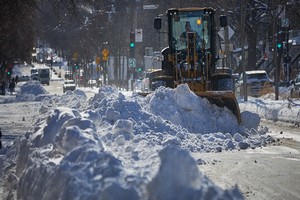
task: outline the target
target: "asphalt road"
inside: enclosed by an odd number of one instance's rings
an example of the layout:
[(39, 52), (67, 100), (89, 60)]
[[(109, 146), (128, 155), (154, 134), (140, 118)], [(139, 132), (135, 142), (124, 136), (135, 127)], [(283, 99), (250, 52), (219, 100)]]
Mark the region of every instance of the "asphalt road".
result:
[[(201, 172), (206, 175), (216, 184), (224, 189), (234, 187), (236, 184), (242, 192), (245, 198), (251, 200), (295, 200), (300, 199), (300, 143), (298, 139), (300, 135), (299, 127), (293, 126), (285, 127), (281, 125), (277, 126), (272, 123), (270, 134), (275, 138), (276, 142), (271, 146), (254, 149), (230, 151), (219, 153), (197, 153), (192, 155), (198, 161)], [(266, 125), (271, 125), (268, 123), (263, 123)]]

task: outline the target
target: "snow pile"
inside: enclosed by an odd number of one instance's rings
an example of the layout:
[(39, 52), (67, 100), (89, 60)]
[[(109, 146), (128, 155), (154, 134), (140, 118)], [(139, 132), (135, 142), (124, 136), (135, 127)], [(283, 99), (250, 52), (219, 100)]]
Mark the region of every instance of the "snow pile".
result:
[(178, 149), (173, 147), (165, 147), (159, 154), (161, 161), (160, 169), (158, 173), (154, 179), (148, 184), (147, 188), (150, 195), (149, 199), (153, 200), (160, 199), (170, 200), (177, 199), (243, 199), (242, 195), (237, 188), (230, 190), (226, 190), (224, 191), (214, 185), (209, 179), (199, 172), (197, 165), (194, 159), (190, 157), (189, 153)]
[(20, 94), (17, 94), (16, 97), (16, 101), (22, 102), (31, 101), (35, 101), (37, 97), (44, 96), (48, 93), (47, 92), (43, 87), (39, 81), (28, 81), (20, 87)]
[[(228, 109), (224, 109), (212, 104), (205, 98), (200, 98), (190, 91), (187, 85), (179, 85), (175, 90), (169, 89), (161, 88), (156, 91), (153, 95), (148, 97), (147, 105), (148, 105), (147, 110), (155, 115), (158, 115), (174, 124), (179, 125), (186, 128), (189, 132), (200, 133), (225, 132), (233, 133), (239, 131), (238, 123), (236, 118)], [(229, 122), (231, 123), (224, 123)]]
[(173, 90), (161, 87), (147, 98), (142, 98), (135, 95), (126, 96), (114, 87), (102, 87), (92, 99), (88, 100), (82, 91), (76, 90), (61, 96), (49, 96), (42, 101), (39, 115), (33, 129), (24, 136), (15, 141), (6, 157), (12, 161), (16, 157), (16, 168), (11, 175), (16, 178), (10, 188), (17, 188), (16, 195), (19, 199), (25, 198), (30, 199), (154, 199), (243, 199), (237, 188), (223, 191), (198, 171), (195, 160), (190, 156), (189, 152), (220, 152), (226, 150), (252, 148), (264, 146), (273, 139), (265, 134), (267, 130), (252, 127), (258, 127), (258, 115), (246, 113), (242, 115), (254, 119), (252, 124), (238, 125), (234, 115), (228, 110), (224, 110), (193, 94), (185, 84)]
[(262, 118), (275, 121), (287, 122), (288, 123), (300, 124), (300, 101), (295, 99), (279, 100), (274, 100), (276, 95), (272, 94), (272, 96), (266, 96), (261, 99), (253, 98), (250, 97), (247, 102), (241, 102), (239, 103), (241, 111), (242, 110), (252, 110), (256, 113)]
[(47, 92), (42, 86), (40, 82), (38, 81), (31, 81), (27, 82), (20, 87), (20, 93), (21, 95), (34, 94), (32, 95), (46, 94)]

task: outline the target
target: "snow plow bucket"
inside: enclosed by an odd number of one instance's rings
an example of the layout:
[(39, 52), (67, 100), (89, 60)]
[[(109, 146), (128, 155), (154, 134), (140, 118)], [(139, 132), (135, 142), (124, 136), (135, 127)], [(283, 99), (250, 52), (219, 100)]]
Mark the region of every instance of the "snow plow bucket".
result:
[(239, 125), (241, 122), (241, 116), (239, 107), (235, 96), (233, 92), (231, 91), (208, 91), (202, 92), (198, 91), (194, 91), (194, 93), (198, 96), (205, 98), (207, 98), (211, 103), (223, 108), (223, 107), (227, 107), (236, 117), (238, 121)]

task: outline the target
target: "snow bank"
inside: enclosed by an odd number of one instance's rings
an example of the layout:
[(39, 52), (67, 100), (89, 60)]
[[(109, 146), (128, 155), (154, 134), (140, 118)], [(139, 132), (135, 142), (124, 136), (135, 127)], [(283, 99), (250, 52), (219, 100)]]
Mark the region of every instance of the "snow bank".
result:
[(246, 110), (254, 112), (262, 118), (274, 121), (278, 121), (297, 124), (299, 125), (300, 123), (300, 100), (288, 99), (275, 100), (274, 101), (275, 97), (273, 93), (272, 96), (267, 96), (263, 99), (253, 98), (250, 97), (247, 102), (241, 102), (239, 103), (241, 111), (242, 110)]
[(188, 152), (175, 148), (171, 146), (168, 146), (159, 153), (161, 163), (158, 174), (154, 177), (152, 181), (147, 185), (150, 200), (162, 199), (166, 200), (183, 199), (243, 199), (242, 195), (237, 188), (230, 190), (222, 190), (216, 186), (205, 176), (199, 171), (196, 163), (194, 159), (190, 156)]
[[(102, 87), (95, 96), (88, 101), (81, 91), (59, 96), (49, 96), (41, 101), (40, 113), (32, 130), (23, 137), (15, 141), (8, 155), (11, 161), (16, 156), (15, 185), (10, 188), (17, 188), (16, 195), (19, 199), (135, 199), (236, 199), (243, 199), (237, 188), (226, 190), (221, 189), (199, 172), (195, 161), (188, 152), (218, 152), (226, 150), (252, 148), (263, 146), (270, 142), (271, 138), (265, 134), (266, 130), (254, 129), (256, 123), (245, 126), (238, 125), (235, 118), (229, 110), (223, 110), (194, 95), (185, 85), (174, 90), (161, 87), (147, 98), (142, 98), (135, 95), (126, 96), (114, 87)], [(257, 115), (248, 115), (257, 121)]]

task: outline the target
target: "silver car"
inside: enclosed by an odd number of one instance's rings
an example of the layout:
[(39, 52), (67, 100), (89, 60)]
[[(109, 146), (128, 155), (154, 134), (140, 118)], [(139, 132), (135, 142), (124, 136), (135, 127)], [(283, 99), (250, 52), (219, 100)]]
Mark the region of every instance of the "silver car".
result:
[(300, 75), (298, 75), (295, 79), (291, 81), (292, 86), (291, 87), (291, 91), (290, 93), (292, 98), (300, 98)]

